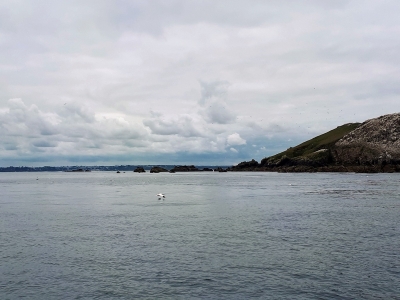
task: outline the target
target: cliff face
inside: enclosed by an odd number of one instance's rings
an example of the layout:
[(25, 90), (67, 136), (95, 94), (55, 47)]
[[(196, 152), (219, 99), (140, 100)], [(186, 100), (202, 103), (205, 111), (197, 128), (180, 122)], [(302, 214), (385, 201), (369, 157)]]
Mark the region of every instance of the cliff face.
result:
[(363, 123), (357, 128), (352, 131), (339, 140), (335, 145), (348, 145), (356, 143), (366, 143), (372, 146), (381, 148), (386, 150), (395, 152), (400, 154), (400, 113), (391, 114), (382, 116), (378, 118), (368, 120)]
[(332, 152), (334, 159), (337, 163), (344, 164), (375, 165), (398, 164), (400, 161), (400, 113), (385, 115), (378, 118), (368, 120), (336, 142)]
[(239, 165), (232, 167), (232, 171), (267, 171), (290, 172), (400, 172), (400, 113), (396, 113), (365, 121), (361, 124), (357, 123), (346, 124), (276, 155), (262, 159), (260, 165), (255, 161), (239, 163)]

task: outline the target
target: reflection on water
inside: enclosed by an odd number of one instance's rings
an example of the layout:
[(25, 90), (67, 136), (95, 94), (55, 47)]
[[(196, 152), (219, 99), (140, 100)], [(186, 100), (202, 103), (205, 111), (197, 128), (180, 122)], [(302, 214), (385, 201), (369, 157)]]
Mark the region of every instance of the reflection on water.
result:
[[(92, 172), (88, 173), (0, 173), (0, 259), (0, 299), (15, 299), (23, 297), (30, 299), (66, 299), (189, 298), (213, 298), (224, 299), (253, 297), (279, 299), (396, 299), (400, 293), (400, 268), (399, 259), (400, 239), (398, 218), (400, 211), (400, 174), (289, 174), (267, 173), (200, 173), (151, 174)], [(166, 200), (158, 200), (157, 193), (166, 193)]]

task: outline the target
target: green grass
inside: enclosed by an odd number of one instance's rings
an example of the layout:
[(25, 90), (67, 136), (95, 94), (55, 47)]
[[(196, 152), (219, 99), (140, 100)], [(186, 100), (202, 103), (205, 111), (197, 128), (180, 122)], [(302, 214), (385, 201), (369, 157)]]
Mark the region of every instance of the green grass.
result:
[(300, 144), (294, 147), (288, 149), (269, 158), (273, 160), (282, 158), (284, 156), (291, 158), (302, 156), (306, 156), (312, 153), (321, 149), (329, 149), (340, 139), (345, 135), (358, 127), (362, 123), (349, 123), (338, 127), (330, 131), (316, 137)]

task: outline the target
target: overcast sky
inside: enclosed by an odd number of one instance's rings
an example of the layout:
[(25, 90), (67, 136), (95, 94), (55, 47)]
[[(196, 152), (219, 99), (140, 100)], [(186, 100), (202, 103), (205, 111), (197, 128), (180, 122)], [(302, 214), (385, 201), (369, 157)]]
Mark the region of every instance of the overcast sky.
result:
[(323, 1), (319, 0), (82, 0), (55, 1), (45, 0), (0, 0), (0, 166), (135, 164), (236, 164), (243, 160), (262, 159), (345, 123), (360, 122), (389, 113), (400, 112), (400, 0)]

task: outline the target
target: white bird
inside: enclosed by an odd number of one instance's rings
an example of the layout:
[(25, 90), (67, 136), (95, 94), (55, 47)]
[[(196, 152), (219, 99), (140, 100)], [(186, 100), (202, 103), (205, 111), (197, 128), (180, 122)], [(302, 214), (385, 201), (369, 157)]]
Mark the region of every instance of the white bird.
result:
[(158, 196), (158, 200), (162, 200), (160, 199), (165, 198), (165, 194), (160, 193), (155, 196)]

